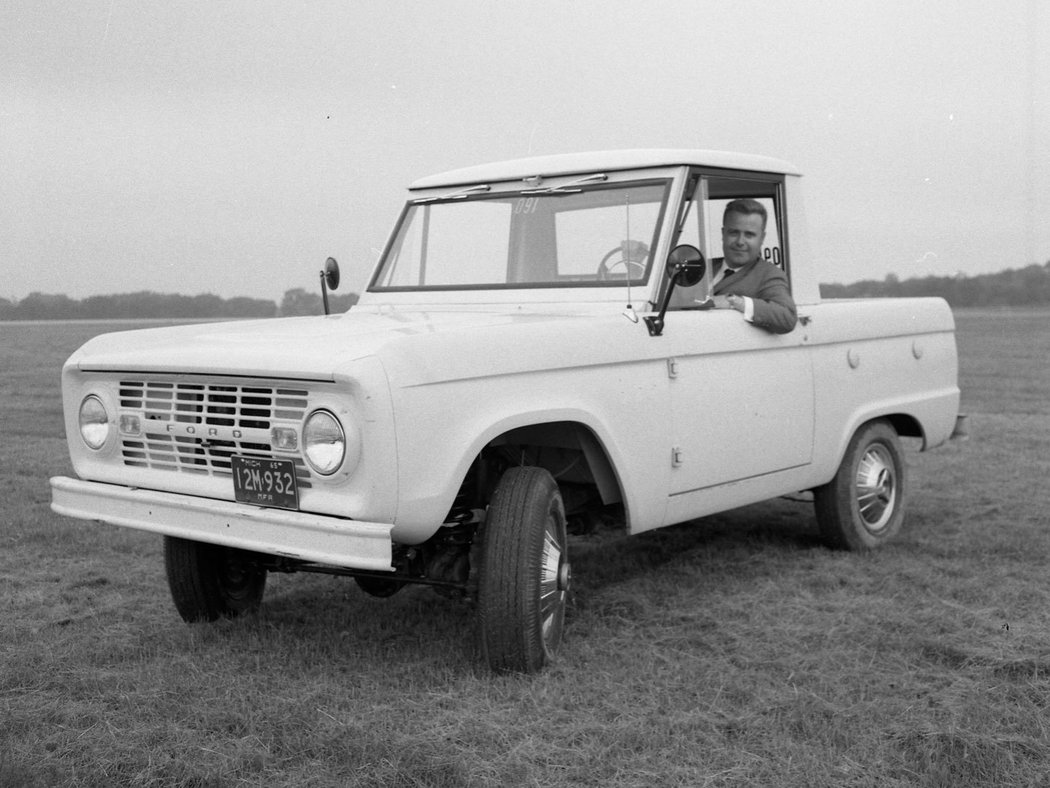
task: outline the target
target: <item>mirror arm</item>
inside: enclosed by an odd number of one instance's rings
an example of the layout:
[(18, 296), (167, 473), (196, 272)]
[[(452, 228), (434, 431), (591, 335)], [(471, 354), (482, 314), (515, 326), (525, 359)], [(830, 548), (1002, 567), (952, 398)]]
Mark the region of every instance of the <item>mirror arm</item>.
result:
[(330, 314), (329, 302), (327, 289), (326, 272), (322, 270), (320, 273), (320, 277), (324, 310), (326, 316)]
[(658, 315), (654, 316), (646, 316), (643, 318), (649, 331), (650, 336), (661, 336), (664, 326), (664, 317), (669, 304), (670, 298), (677, 283), (676, 278), (672, 278), (664, 295)]

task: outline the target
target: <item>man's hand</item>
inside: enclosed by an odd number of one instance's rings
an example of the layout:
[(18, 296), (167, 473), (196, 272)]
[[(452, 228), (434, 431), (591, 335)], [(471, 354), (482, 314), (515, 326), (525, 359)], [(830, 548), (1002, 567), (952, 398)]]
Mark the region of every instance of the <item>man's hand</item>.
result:
[(713, 297), (714, 304), (716, 309), (734, 309), (740, 312), (744, 312), (745, 306), (744, 298), (737, 295), (731, 295), (725, 296), (719, 295)]

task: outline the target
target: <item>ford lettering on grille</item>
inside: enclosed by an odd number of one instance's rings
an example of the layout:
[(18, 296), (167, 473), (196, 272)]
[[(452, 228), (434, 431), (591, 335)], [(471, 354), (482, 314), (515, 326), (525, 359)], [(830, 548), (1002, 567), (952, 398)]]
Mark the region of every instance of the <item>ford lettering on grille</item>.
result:
[(172, 422), (164, 425), (165, 432), (174, 435), (179, 435), (198, 438), (204, 443), (211, 440), (222, 441), (237, 441), (244, 440), (262, 443), (270, 441), (270, 431), (262, 429), (244, 429)]

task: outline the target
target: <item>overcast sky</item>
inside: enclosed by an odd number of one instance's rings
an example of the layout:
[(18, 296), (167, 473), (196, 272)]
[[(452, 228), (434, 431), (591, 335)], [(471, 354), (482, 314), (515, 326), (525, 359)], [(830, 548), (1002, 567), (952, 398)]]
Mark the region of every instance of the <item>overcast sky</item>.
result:
[(641, 2), (561, 2), (217, 1), (203, 2), (4, 0), (0, 19), (0, 297), (19, 299), (34, 291), (83, 296), (140, 290), (278, 299), (291, 287), (317, 288), (317, 273), (329, 254), (340, 259), (346, 290), (361, 290), (405, 198), (406, 184), (423, 175), (478, 163), (522, 156), (612, 148), (708, 148), (770, 155), (793, 162), (803, 170), (811, 237), (824, 282), (989, 272), (1050, 260), (1050, 7), (1044, 0), (841, 0)]

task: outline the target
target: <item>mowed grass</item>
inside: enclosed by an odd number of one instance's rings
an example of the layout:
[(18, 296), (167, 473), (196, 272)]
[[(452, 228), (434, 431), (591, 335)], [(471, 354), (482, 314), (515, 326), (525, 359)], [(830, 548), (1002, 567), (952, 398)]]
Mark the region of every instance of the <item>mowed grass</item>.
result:
[(48, 476), (70, 472), (60, 416), (58, 372), (64, 357), (89, 336), (121, 325), (0, 324), (3, 510), (0, 548), (0, 786), (1031, 786), (1050, 785), (1050, 600), (1047, 480), (1050, 476), (1050, 311), (1000, 311), (957, 313), (964, 409), (973, 419), (973, 440), (908, 455), (913, 490), (906, 529), (896, 544), (868, 556), (828, 551), (818, 540), (810, 504), (781, 499), (638, 537), (575, 545), (576, 601), (560, 660), (539, 676), (493, 676), (476, 660), (471, 609), (418, 587), (384, 601), (366, 596), (349, 580), (319, 576), (272, 576), (258, 617), (213, 625), (182, 624), (167, 595), (159, 537), (57, 517), (49, 511)]

